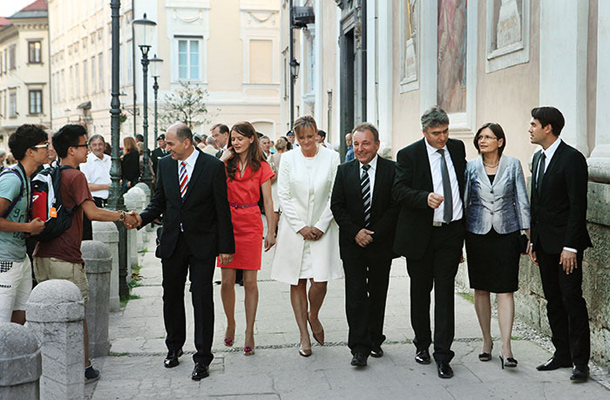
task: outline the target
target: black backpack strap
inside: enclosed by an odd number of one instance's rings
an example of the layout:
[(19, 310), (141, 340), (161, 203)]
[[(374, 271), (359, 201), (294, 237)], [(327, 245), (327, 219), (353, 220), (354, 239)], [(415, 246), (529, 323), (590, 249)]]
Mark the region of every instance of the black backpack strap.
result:
[(18, 202), (22, 199), (23, 195), (25, 182), (18, 171), (12, 168), (4, 168), (0, 173), (0, 177), (10, 173), (14, 173), (19, 177), (21, 184), (19, 195), (13, 200), (3, 215), (2, 218), (6, 219), (10, 214)]

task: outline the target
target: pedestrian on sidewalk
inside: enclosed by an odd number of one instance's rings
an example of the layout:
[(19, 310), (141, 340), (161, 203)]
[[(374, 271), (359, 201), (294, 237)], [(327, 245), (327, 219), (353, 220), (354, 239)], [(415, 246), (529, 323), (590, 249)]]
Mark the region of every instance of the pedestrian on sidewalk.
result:
[(224, 164), (215, 158), (202, 152), (193, 146), (193, 133), (186, 124), (178, 123), (171, 126), (166, 132), (166, 148), (170, 155), (159, 160), (156, 188), (153, 197), (141, 215), (136, 215), (140, 228), (163, 215), (163, 229), (155, 255), (162, 259), (163, 281), (163, 312), (168, 352), (163, 364), (167, 368), (177, 367), (186, 339), (186, 321), (184, 300), (185, 280), (188, 272), (191, 284), (190, 288), (194, 311), (196, 352), (193, 357), (195, 364), (192, 374), (192, 380), (201, 380), (209, 375), (209, 366), (213, 359), (212, 348), (214, 328), (213, 278), (216, 255), (224, 265), (232, 261), (235, 245), (227, 195), (227, 186)]
[(397, 155), (396, 176), (393, 188), (393, 194), (400, 207), (394, 248), (394, 252), (406, 256), (408, 273), (411, 279), (410, 293), (411, 299), (411, 323), (415, 333), (416, 363), (429, 364), (431, 360), (428, 348), (432, 342), (430, 323), (430, 294), (434, 286), (435, 305), (434, 316), (434, 358), (437, 364), (437, 373), (440, 378), (452, 378), (453, 371), (449, 363), (455, 355), (451, 348), (455, 332), (455, 315), (454, 294), (455, 278), (462, 253), (464, 235), (462, 194), (464, 186), (465, 158), (465, 148), (463, 142), (449, 138), (449, 118), (443, 109), (434, 105), (421, 116), (422, 131), (424, 138), (400, 150)]
[(503, 154), (506, 144), (506, 137), (501, 125), (493, 123), (486, 123), (478, 130), (472, 142), (481, 156), (468, 162), (466, 168), (464, 198), (466, 229), (466, 246), (470, 287), (474, 289), (474, 304), (483, 338), (482, 350), (478, 357), (482, 361), (491, 361), (493, 344), (491, 333), (491, 309), (490, 292), (496, 293), (499, 325), (502, 344), (500, 358), (502, 367), (516, 367), (518, 363), (512, 354), (511, 338), (514, 316), (514, 292), (518, 290), (518, 279), (520, 255), (526, 253), (527, 238), (523, 244), (520, 230), (526, 230), (529, 237), (530, 211), (525, 182), (521, 165), (518, 159)]
[(262, 192), (268, 229), (264, 240), (266, 252), (275, 244), (276, 223), (271, 192), (271, 178), (275, 175), (264, 157), (255, 128), (248, 122), (238, 122), (231, 129), (228, 149), (224, 150), (220, 160), (226, 163), (228, 197), (235, 240), (235, 253), (231, 263), (225, 264), (218, 261), (217, 266), (222, 268), (221, 296), (227, 321), (227, 326), (224, 342), (227, 347), (233, 346), (235, 335), (235, 280), (236, 270), (242, 270), (245, 295), (246, 329), (245, 333), (244, 356), (254, 355), (254, 326), (258, 303), (257, 274), (261, 267), (263, 227), (261, 213), (258, 204)]
[[(342, 278), (339, 250), (339, 231), (330, 208), (330, 200), (337, 169), (340, 162), (338, 153), (317, 144), (316, 138), (318, 134), (316, 123), (312, 116), (303, 116), (294, 121), (294, 129), (299, 145), (295, 151), (285, 153), (282, 157), (278, 180), (278, 195), (282, 211), (279, 224), (276, 251), (272, 266), (271, 278), (291, 285), (290, 290), (291, 302), (300, 334), (299, 354), (305, 357), (312, 355), (310, 336), (307, 325), (309, 321), (314, 338), (320, 345), (324, 344), (324, 329), (319, 319), (319, 312), (326, 294), (328, 280)], [(307, 293), (307, 281), (311, 283)]]
[(590, 332), (587, 306), (582, 294), (582, 264), (584, 251), (592, 245), (586, 225), (588, 169), (586, 159), (579, 151), (565, 143), (559, 136), (565, 124), (565, 120), (561, 112), (553, 107), (539, 107), (532, 110), (529, 130), (531, 143), (541, 145), (542, 149), (534, 154), (532, 168), (531, 209), (532, 224), (530, 258), (539, 266), (544, 294), (547, 301), (547, 311), (555, 351), (552, 358), (536, 368), (543, 371), (573, 366), (571, 381), (584, 382), (589, 377), (590, 341)]
[[(136, 221), (131, 215), (126, 215), (125, 211), (114, 211), (98, 208), (95, 204), (85, 176), (78, 168), (80, 164), (86, 162), (89, 149), (87, 142), (87, 131), (83, 125), (64, 125), (53, 137), (53, 146), (60, 159), (60, 165), (70, 167), (61, 170), (60, 192), (63, 206), (72, 210), (70, 227), (57, 237), (48, 241), (38, 243), (34, 252), (34, 272), (37, 283), (52, 279), (66, 279), (74, 283), (80, 290), (85, 302), (89, 301), (89, 288), (86, 273), (86, 267), (82, 258), (81, 249), (84, 213), (92, 221), (122, 221), (128, 229), (135, 227)], [(84, 318), (84, 339), (85, 373), (86, 384), (99, 379), (99, 371), (94, 369), (89, 358), (89, 344), (87, 322)]]
[(46, 132), (41, 128), (35, 125), (23, 124), (8, 138), (9, 149), (18, 161), (17, 167), (6, 168), (0, 172), (0, 247), (2, 251), (0, 255), (0, 323), (14, 322), (23, 325), (26, 320), (25, 309), (32, 287), (32, 270), (30, 260), (26, 251), (26, 234), (39, 234), (44, 228), (44, 222), (38, 218), (30, 221), (30, 215), (32, 198), (31, 175), (42, 165), (47, 162), (49, 144)]
[(350, 137), (353, 141), (355, 159), (339, 166), (332, 194), (331, 209), (340, 229), (340, 249), (345, 275), (345, 293), (346, 311), (349, 328), (348, 343), (352, 356), (351, 365), (358, 367), (366, 366), (368, 355), (377, 358), (384, 356), (381, 346), (385, 339), (383, 328), (390, 269), (393, 258), (397, 257), (392, 250), (398, 213), (397, 203), (393, 200), (391, 191), (395, 175), (395, 163), (378, 156), (380, 144), (378, 130), (374, 125), (365, 122), (355, 127)]

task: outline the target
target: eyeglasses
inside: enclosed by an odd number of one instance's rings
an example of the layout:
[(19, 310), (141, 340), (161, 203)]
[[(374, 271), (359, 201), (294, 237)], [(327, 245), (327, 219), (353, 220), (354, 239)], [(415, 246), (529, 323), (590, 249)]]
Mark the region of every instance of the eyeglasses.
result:
[(480, 141), (486, 141), (497, 140), (497, 138), (496, 137), (488, 136), (479, 136), (477, 140)]
[(40, 144), (38, 145), (32, 146), (32, 148), (37, 149), (45, 148), (47, 149), (49, 148), (49, 144), (48, 142), (44, 144)]

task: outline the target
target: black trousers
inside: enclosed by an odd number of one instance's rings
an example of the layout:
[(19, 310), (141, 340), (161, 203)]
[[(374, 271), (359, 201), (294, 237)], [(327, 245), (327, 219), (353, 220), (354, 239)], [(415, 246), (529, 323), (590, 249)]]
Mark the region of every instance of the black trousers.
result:
[(366, 355), (370, 354), (372, 346), (380, 346), (385, 339), (383, 329), (390, 268), (392, 259), (382, 259), (378, 257), (364, 256), (357, 259), (343, 260), (345, 275), (345, 286), (346, 312), (349, 329), (348, 340), (348, 345), (352, 353), (361, 352)]
[(176, 351), (182, 348), (186, 340), (186, 321), (184, 299), (184, 293), (187, 271), (191, 284), (190, 289), (194, 311), (195, 331), (194, 336), (196, 351), (193, 357), (194, 361), (208, 366), (213, 358), (211, 350), (212, 346), (214, 329), (214, 310), (212, 282), (215, 265), (215, 259), (202, 260), (195, 258), (188, 248), (181, 233), (173, 255), (167, 259), (162, 259), (163, 281), (163, 309), (165, 328), (167, 333), (166, 344), (169, 351)]
[(547, 313), (552, 333), (552, 341), (555, 347), (555, 357), (565, 360), (572, 360), (574, 365), (587, 365), (590, 357), (590, 335), (588, 313), (586, 303), (582, 295), (582, 268), (583, 252), (579, 251), (577, 257), (577, 267), (570, 275), (566, 274), (559, 263), (561, 254), (550, 254), (538, 243), (536, 254), (539, 264), (543, 289), (547, 302)]
[(454, 338), (455, 326), (454, 282), (462, 252), (465, 231), (461, 221), (456, 221), (440, 227), (434, 227), (424, 255), (421, 259), (407, 258), (407, 269), (411, 280), (410, 285), (411, 307), (411, 321), (415, 334), (414, 343), (418, 351), (427, 349), (432, 341), (430, 323), (430, 294), (434, 286), (435, 305), (434, 314), (434, 351), (433, 355), (436, 362), (450, 362), (454, 355), (451, 346)]

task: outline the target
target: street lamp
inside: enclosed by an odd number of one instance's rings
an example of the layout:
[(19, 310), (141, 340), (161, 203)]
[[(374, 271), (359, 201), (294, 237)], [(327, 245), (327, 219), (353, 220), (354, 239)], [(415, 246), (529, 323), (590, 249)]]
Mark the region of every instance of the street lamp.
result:
[(148, 92), (147, 83), (148, 67), (149, 63), (148, 54), (150, 50), (156, 30), (156, 22), (146, 18), (146, 13), (144, 13), (143, 18), (139, 19), (133, 21), (134, 35), (142, 54), (143, 80), (143, 134), (144, 138), (143, 161), (143, 171), (141, 180), (152, 190), (152, 178), (149, 166), (148, 133)]
[(291, 73), (291, 75), (293, 80), (296, 80), (299, 74), (300, 69), (300, 65), (297, 61), (297, 60), (293, 58), (290, 63)]
[(158, 115), (157, 102), (158, 90), (159, 88), (157, 80), (160, 75), (161, 66), (163, 59), (157, 57), (156, 53), (150, 61), (151, 71), (151, 75), (154, 80), (153, 88), (154, 92), (154, 136), (156, 140), (158, 131), (157, 119)]

